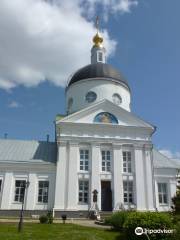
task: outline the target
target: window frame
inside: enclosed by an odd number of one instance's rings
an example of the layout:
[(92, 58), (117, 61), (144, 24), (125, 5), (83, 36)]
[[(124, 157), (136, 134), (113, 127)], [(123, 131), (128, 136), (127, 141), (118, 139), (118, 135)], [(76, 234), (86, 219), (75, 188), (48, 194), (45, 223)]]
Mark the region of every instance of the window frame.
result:
[[(17, 203), (22, 203), (24, 202), (26, 187), (25, 188), (26, 180), (27, 179), (15, 179), (14, 184), (15, 188), (14, 189), (14, 202)], [(16, 186), (17, 181), (18, 182), (20, 182), (19, 186)], [(23, 183), (23, 184), (20, 183), (24, 182)]]
[(92, 91), (90, 91), (86, 93), (85, 97), (85, 101), (90, 104), (91, 103), (95, 102), (97, 98), (97, 96), (96, 92)]
[(122, 151), (122, 155), (123, 161), (122, 161), (123, 163), (123, 173), (132, 173), (132, 151), (128, 150), (124, 150)]
[(0, 195), (2, 191), (3, 180), (4, 179), (0, 178)]
[[(134, 184), (132, 180), (123, 180), (123, 198), (124, 204), (134, 204)], [(126, 191), (125, 188), (125, 186), (126, 187)], [(126, 183), (126, 186), (125, 185)], [(128, 200), (125, 200), (126, 199)]]
[[(79, 179), (78, 186), (78, 203), (81, 204), (89, 204), (89, 180), (85, 180)], [(82, 184), (82, 189), (80, 189), (80, 187)]]
[(90, 160), (89, 162), (90, 157), (90, 153), (89, 149), (85, 148), (80, 148), (79, 151), (79, 169), (80, 171), (84, 171), (88, 172), (89, 170), (89, 166)]
[[(158, 193), (158, 199), (159, 205), (168, 205), (168, 186), (167, 182), (159, 182), (157, 183)], [(161, 186), (164, 185), (165, 187), (165, 188), (163, 187)], [(165, 189), (165, 192), (164, 190)]]
[[(39, 179), (38, 182), (38, 189), (37, 200), (38, 204), (48, 204), (49, 198), (49, 181), (48, 179), (44, 179), (43, 181), (43, 179)], [(41, 187), (40, 188), (40, 183), (43, 183), (43, 186)], [(44, 186), (44, 183), (48, 183), (47, 186)], [(41, 190), (41, 194), (40, 192)], [(40, 199), (41, 197), (41, 201)], [(48, 200), (45, 200), (46, 199)]]
[(103, 52), (102, 51), (98, 51), (97, 54), (97, 61), (102, 63), (103, 61)]
[[(122, 97), (117, 93), (114, 93), (112, 96), (113, 103), (119, 106), (120, 104), (121, 106), (122, 101)], [(118, 98), (118, 103), (117, 101)]]
[(112, 155), (111, 150), (107, 149), (101, 149), (101, 171), (104, 172), (111, 172), (111, 167), (112, 163), (111, 165), (112, 159)]

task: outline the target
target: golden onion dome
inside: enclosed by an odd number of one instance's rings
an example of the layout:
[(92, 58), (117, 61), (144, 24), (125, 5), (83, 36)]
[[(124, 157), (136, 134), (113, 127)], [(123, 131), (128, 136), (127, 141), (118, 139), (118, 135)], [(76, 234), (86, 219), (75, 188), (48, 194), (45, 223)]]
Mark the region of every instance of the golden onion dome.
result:
[(103, 39), (99, 34), (98, 31), (94, 37), (93, 36), (94, 47), (102, 47)]

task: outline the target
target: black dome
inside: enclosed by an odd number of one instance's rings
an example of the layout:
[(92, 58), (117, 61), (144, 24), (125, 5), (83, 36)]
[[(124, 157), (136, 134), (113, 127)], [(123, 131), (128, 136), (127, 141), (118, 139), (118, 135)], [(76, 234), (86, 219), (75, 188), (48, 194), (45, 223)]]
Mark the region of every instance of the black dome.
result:
[(72, 84), (85, 79), (98, 78), (107, 78), (108, 80), (111, 79), (116, 82), (125, 85), (130, 90), (128, 83), (124, 77), (123, 78), (122, 74), (112, 67), (111, 65), (103, 63), (98, 63), (94, 64), (90, 64), (78, 70), (71, 78), (68, 84), (69, 87)]

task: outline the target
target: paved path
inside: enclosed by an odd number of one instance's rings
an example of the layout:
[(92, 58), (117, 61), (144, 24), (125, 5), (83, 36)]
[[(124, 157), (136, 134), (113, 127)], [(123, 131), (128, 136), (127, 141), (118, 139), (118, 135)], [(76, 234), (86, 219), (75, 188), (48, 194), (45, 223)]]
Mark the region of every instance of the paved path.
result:
[[(79, 225), (88, 227), (92, 227), (106, 229), (111, 229), (111, 227), (110, 226), (106, 226), (95, 224), (94, 220), (82, 219), (69, 219), (65, 221), (67, 222), (66, 223), (76, 224)], [(11, 218), (13, 219), (0, 219), (0, 222), (3, 223), (18, 223), (19, 221), (19, 219)], [(39, 223), (39, 220), (37, 219), (24, 219), (23, 222), (28, 223)], [(62, 220), (60, 219), (56, 219), (52, 222), (57, 223), (62, 223)]]

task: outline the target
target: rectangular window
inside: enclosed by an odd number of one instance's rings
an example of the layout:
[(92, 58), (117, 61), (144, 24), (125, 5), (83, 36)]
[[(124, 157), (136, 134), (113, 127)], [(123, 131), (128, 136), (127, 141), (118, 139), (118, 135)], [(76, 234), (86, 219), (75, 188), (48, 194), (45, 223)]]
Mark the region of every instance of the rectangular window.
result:
[(81, 148), (80, 153), (80, 170), (88, 171), (89, 169), (89, 150), (82, 150)]
[(103, 53), (102, 52), (98, 52), (98, 62), (103, 62)]
[(131, 181), (123, 181), (123, 185), (124, 199), (124, 203), (133, 203), (133, 182)]
[(111, 170), (111, 154), (109, 150), (103, 150), (102, 152), (101, 150), (102, 158), (102, 171), (105, 171), (110, 172)]
[(14, 201), (17, 202), (22, 202), (24, 201), (25, 187), (26, 181), (24, 180), (16, 180), (15, 183), (15, 192)]
[(131, 163), (132, 165), (131, 156), (131, 152), (129, 151), (123, 151), (123, 172), (127, 173), (131, 173), (132, 171), (132, 170)]
[(79, 181), (79, 203), (86, 203), (87, 205), (88, 201), (89, 189), (89, 182), (87, 181), (81, 181), (83, 180)]
[(38, 202), (41, 203), (48, 203), (48, 197), (49, 185), (49, 181), (39, 181), (38, 196)]
[(167, 186), (167, 184), (165, 183), (158, 183), (158, 189), (159, 203), (162, 204), (167, 204), (168, 202)]

